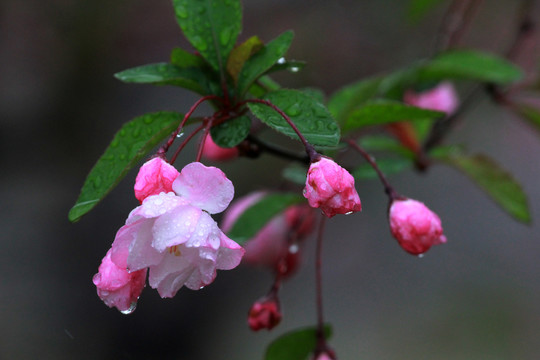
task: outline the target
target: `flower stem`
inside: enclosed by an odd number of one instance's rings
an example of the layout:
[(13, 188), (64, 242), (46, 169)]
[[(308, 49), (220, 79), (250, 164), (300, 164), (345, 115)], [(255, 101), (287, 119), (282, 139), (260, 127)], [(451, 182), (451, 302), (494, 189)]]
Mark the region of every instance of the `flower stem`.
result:
[(316, 282), (316, 295), (317, 317), (317, 348), (324, 347), (326, 341), (324, 331), (323, 305), (322, 286), (322, 246), (323, 238), (326, 222), (326, 217), (321, 216), (318, 232), (317, 238), (316, 251), (315, 270)]
[(178, 148), (172, 157), (170, 161), (170, 164), (174, 164), (179, 154), (182, 150), (187, 144), (199, 131), (203, 129), (205, 125), (203, 124), (202, 124), (194, 130), (184, 141)]
[(207, 120), (205, 125), (204, 126), (204, 131), (203, 136), (199, 145), (198, 151), (195, 162), (200, 162), (204, 148), (204, 145), (206, 140), (209, 135), (210, 129), (211, 128), (213, 123), (214, 117), (211, 117), (211, 118)]

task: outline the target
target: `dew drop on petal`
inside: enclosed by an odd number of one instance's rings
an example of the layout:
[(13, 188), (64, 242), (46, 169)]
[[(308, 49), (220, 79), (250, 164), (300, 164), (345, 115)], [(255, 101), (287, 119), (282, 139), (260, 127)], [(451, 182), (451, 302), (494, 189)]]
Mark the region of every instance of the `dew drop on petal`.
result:
[(350, 212), (346, 212), (345, 215), (349, 215), (353, 213), (353, 211), (348, 211)]
[(299, 250), (299, 248), (297, 244), (292, 244), (289, 248), (289, 253), (294, 254), (298, 252)]
[(424, 256), (424, 254), (418, 254), (418, 258), (423, 258)]
[(125, 310), (120, 311), (122, 314), (127, 315), (128, 315), (134, 312), (136, 308), (137, 304), (138, 303), (135, 302), (131, 303), (129, 308)]

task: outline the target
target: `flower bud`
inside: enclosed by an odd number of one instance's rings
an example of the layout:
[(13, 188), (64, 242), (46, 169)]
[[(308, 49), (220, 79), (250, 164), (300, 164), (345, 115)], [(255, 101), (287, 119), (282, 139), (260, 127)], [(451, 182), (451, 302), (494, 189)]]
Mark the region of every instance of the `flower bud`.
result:
[(152, 195), (156, 195), (162, 192), (167, 193), (173, 191), (172, 184), (178, 175), (179, 173), (174, 166), (171, 165), (160, 157), (155, 157), (142, 165), (136, 178), (134, 187), (135, 197), (142, 203), (145, 198)]
[(449, 82), (443, 82), (428, 90), (419, 93), (409, 90), (404, 94), (404, 102), (407, 104), (426, 109), (444, 112), (449, 116), (455, 112), (459, 105), (459, 100), (453, 85)]
[(254, 331), (258, 331), (262, 329), (270, 330), (279, 324), (282, 318), (282, 315), (280, 311), (279, 301), (276, 295), (269, 295), (258, 300), (254, 303), (249, 311), (248, 318), (248, 326)]
[(110, 307), (115, 307), (120, 311), (127, 314), (133, 312), (135, 309), (137, 301), (145, 285), (147, 269), (136, 271), (130, 273), (124, 268), (118, 267), (111, 259), (111, 250), (109, 250), (103, 259), (98, 272), (93, 278), (93, 282), (96, 286), (98, 295), (105, 304)]
[(228, 148), (224, 148), (217, 145), (213, 140), (209, 134), (205, 140), (202, 154), (206, 159), (214, 161), (224, 161), (233, 159), (237, 157), (239, 153), (237, 147)]
[(427, 251), (431, 246), (441, 244), (447, 241), (445, 235), (444, 237), (440, 218), (422, 203), (418, 201), (409, 199), (403, 200), (394, 200), (391, 205), (389, 211), (390, 230), (392, 234), (397, 240), (402, 248), (406, 251), (414, 255), (420, 255)]
[(350, 173), (336, 163), (331, 159), (322, 156), (318, 161), (312, 163), (308, 171), (303, 195), (308, 199), (309, 205), (315, 208), (320, 208), (325, 215), (330, 218), (337, 214), (348, 214), (352, 212), (361, 211), (361, 204), (360, 199), (354, 185), (354, 179)]

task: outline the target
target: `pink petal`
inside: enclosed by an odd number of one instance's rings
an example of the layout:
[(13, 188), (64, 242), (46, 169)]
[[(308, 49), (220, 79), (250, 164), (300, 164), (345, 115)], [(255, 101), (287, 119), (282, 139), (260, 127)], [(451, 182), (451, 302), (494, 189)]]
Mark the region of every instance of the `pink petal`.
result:
[(157, 195), (153, 195), (148, 197), (143, 201), (142, 205), (134, 209), (130, 214), (125, 224), (128, 224), (141, 218), (154, 218), (164, 214), (174, 209), (179, 206), (189, 203), (184, 199), (177, 196), (172, 192), (169, 193), (161, 193)]
[(173, 189), (176, 194), (189, 201), (191, 204), (204, 210), (211, 214), (218, 213), (226, 209), (234, 195), (234, 187), (232, 183), (219, 168), (211, 167), (207, 167), (199, 162), (194, 162), (185, 166), (173, 184)]
[(219, 249), (217, 258), (216, 263), (216, 268), (222, 270), (229, 270), (234, 268), (238, 266), (245, 252), (243, 248), (231, 239), (226, 236), (225, 234), (221, 233), (220, 235), (221, 245)]
[(161, 216), (156, 220), (152, 230), (153, 236), (152, 246), (159, 252), (163, 252), (169, 247), (181, 244), (189, 240), (189, 239), (195, 231), (200, 218), (203, 213), (199, 208), (189, 205), (181, 205)]
[(143, 200), (149, 196), (158, 194), (162, 192), (166, 193), (172, 191), (172, 184), (178, 175), (179, 173), (175, 168), (160, 157), (155, 157), (142, 165), (136, 178), (136, 181), (134, 187), (135, 197), (142, 203)]

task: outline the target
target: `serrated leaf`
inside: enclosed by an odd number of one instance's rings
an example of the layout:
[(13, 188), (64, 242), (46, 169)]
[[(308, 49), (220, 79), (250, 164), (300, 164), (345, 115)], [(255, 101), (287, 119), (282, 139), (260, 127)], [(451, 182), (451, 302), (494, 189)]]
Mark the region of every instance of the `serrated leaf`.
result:
[(445, 113), (431, 110), (424, 109), (392, 101), (380, 100), (368, 102), (351, 112), (346, 120), (344, 127), (345, 131), (355, 130), (366, 126), (379, 125), (402, 121), (418, 121), (435, 119), (446, 115)]
[(212, 127), (211, 132), (212, 139), (219, 147), (229, 148), (233, 147), (237, 145), (247, 137), (250, 131), (251, 125), (251, 121), (248, 116), (241, 116), (236, 118), (229, 120), (219, 125)]
[(94, 166), (87, 177), (81, 191), (80, 195), (68, 216), (69, 220), (73, 222), (77, 221), (88, 212), (112, 190), (135, 164), (145, 156), (155, 146), (176, 128), (184, 116), (174, 112), (158, 112), (138, 117), (124, 124), (114, 137), (107, 149)]
[(275, 39), (270, 42), (245, 62), (243, 67), (239, 74), (237, 88), (239, 96), (242, 96), (249, 88), (253, 82), (275, 65), (280, 58), (283, 57), (289, 48), (293, 38), (293, 31), (286, 31)]
[(206, 83), (211, 82), (206, 77), (205, 73), (199, 69), (195, 68), (183, 68), (167, 63), (157, 63), (155, 64), (145, 65), (125, 70), (114, 75), (118, 79), (124, 82), (129, 83), (151, 84), (158, 85), (170, 85), (179, 86), (191, 90), (200, 94), (205, 94), (209, 89)]
[(504, 170), (493, 160), (482, 154), (472, 155), (464, 155), (455, 153), (438, 158), (455, 167), (469, 177), (504, 210), (510, 215), (521, 222), (530, 223), (531, 219), (526, 195), (523, 191), (519, 183), (513, 178), (511, 174)]
[(464, 79), (501, 84), (511, 83), (520, 79), (523, 75), (521, 69), (507, 60), (492, 54), (477, 51), (465, 50), (459, 51), (455, 50), (442, 53), (438, 55), (424, 65), (419, 72), (419, 81), (434, 81), (448, 79)]
[(225, 69), (228, 56), (235, 44), (241, 29), (242, 12), (240, 0), (230, 0), (226, 1), (220, 0), (173, 0), (174, 7), (177, 21), (187, 39), (208, 62), (214, 69), (223, 73)]
[[(381, 158), (377, 160), (377, 164), (380, 170), (387, 176), (393, 174), (401, 172), (412, 168), (413, 164), (411, 160), (404, 158)], [(376, 172), (370, 164), (364, 163), (359, 166), (353, 170), (352, 175), (357, 179), (371, 179), (379, 177)]]
[(227, 235), (241, 245), (256, 235), (261, 228), (269, 222), (272, 218), (280, 213), (290, 206), (305, 201), (305, 200), (300, 194), (286, 193), (274, 193), (265, 196), (246, 210), (237, 220)]
[(264, 45), (262, 41), (256, 36), (253, 36), (232, 50), (229, 56), (227, 63), (227, 70), (236, 83), (240, 72), (245, 62), (254, 54), (261, 49)]
[(528, 121), (528, 123), (534, 126), (536, 130), (540, 131), (540, 109), (530, 105), (526, 104), (514, 104), (513, 109), (524, 119)]
[[(340, 129), (325, 106), (312, 97), (298, 90), (289, 90), (284, 89), (266, 94), (263, 98), (282, 110), (296, 126), (300, 132), (311, 144), (319, 146), (335, 146), (339, 143), (340, 137)], [(297, 135), (283, 117), (270, 107), (266, 105), (257, 103), (247, 103), (253, 114), (270, 127), (286, 135), (299, 140)]]
[[(264, 360), (307, 360), (309, 356), (313, 353), (317, 345), (316, 332), (316, 327), (306, 327), (308, 328), (297, 329), (284, 334), (272, 342), (267, 348)], [(331, 326), (327, 325), (324, 328), (325, 338), (328, 339), (332, 336), (332, 330)]]
[(207, 66), (207, 64), (204, 59), (200, 56), (191, 53), (183, 49), (179, 48), (174, 48), (171, 52), (170, 58), (170, 62), (174, 65), (179, 66), (177, 67), (184, 68), (195, 67), (199, 68)]

